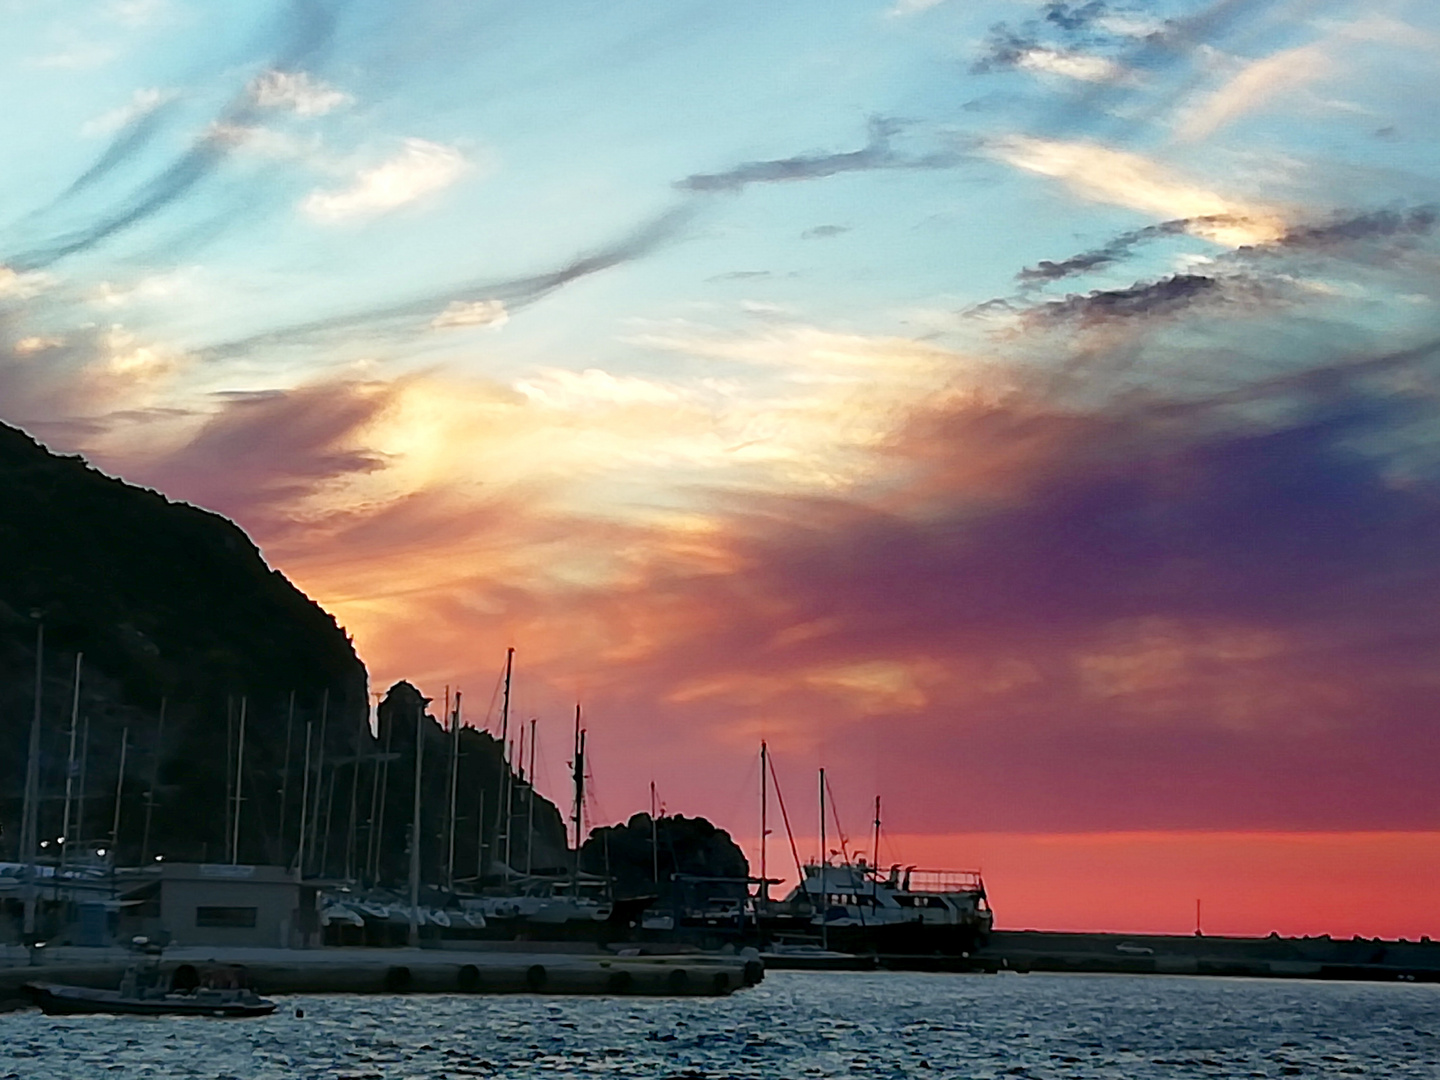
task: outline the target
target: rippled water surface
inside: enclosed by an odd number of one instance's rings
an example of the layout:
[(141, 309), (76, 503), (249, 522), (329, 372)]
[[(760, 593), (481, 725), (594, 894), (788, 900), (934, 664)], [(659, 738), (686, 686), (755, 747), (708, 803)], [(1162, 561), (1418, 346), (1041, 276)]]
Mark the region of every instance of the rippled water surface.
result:
[(33, 1011), (0, 1016), (0, 1077), (37, 1079), (102, 1077), (365, 1078), (371, 1080), (525, 1076), (755, 1078), (865, 1077), (1074, 1078), (1368, 1076), (1440, 1078), (1440, 987), (1127, 976), (1007, 976), (783, 973), (772, 973), (762, 985), (725, 999), (674, 999), (448, 996), (286, 998), (273, 1018), (237, 1021), (119, 1017), (50, 1018)]

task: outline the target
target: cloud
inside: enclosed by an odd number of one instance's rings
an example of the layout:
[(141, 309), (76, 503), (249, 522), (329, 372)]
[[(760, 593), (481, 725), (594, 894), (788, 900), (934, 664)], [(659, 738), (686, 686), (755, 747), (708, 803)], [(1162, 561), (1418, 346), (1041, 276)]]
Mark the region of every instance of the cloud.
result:
[(632, 376), (616, 376), (600, 369), (589, 368), (579, 372), (551, 369), (539, 373), (536, 377), (520, 381), (515, 387), (526, 397), (549, 407), (571, 410), (596, 406), (621, 406), (643, 405), (671, 407), (684, 403), (684, 395), (675, 388), (655, 381)]
[(75, 71), (80, 71), (103, 67), (116, 57), (119, 51), (114, 45), (93, 41), (77, 41), (62, 50), (34, 58), (31, 62), (35, 67)]
[(1323, 47), (1316, 45), (1308, 45), (1279, 52), (1247, 64), (1221, 87), (1187, 110), (1177, 129), (1177, 138), (1186, 142), (1196, 142), (1206, 138), (1244, 114), (1265, 107), (1275, 96), (1332, 75), (1336, 66)]
[(357, 382), (324, 382), (291, 389), (228, 395), (220, 398), (218, 406), (178, 449), (133, 465), (134, 476), (174, 497), (192, 501), (252, 525), (263, 535), (277, 530), (287, 515), (303, 514), (306, 501), (322, 492), (327, 485), (383, 468), (384, 458), (364, 446), (364, 430), (378, 420), (395, 399), (396, 387)]
[(53, 337), (30, 336), (17, 340), (11, 349), (18, 356), (28, 356), (33, 354), (62, 346), (64, 342), (63, 338)]
[(1152, 282), (1141, 283), (1121, 289), (1095, 290), (1085, 294), (1073, 294), (1063, 299), (1044, 302), (1026, 314), (1031, 324), (1074, 324), (1090, 326), (1115, 320), (1166, 317), (1191, 310), (1199, 305), (1240, 304), (1251, 307), (1267, 299), (1267, 292), (1256, 283), (1195, 274), (1177, 274)]
[(1130, 82), (1132, 74), (1114, 60), (1094, 53), (1052, 47), (1039, 43), (1032, 37), (1016, 34), (1002, 24), (993, 30), (984, 54), (972, 64), (972, 71), (979, 74), (1008, 69), (1016, 69), (1055, 75), (1084, 82), (1101, 84)]
[(1093, 83), (1115, 83), (1130, 78), (1129, 73), (1112, 61), (1102, 57), (1036, 47), (1024, 51), (1017, 56), (1014, 62), (1016, 67)]
[(801, 181), (825, 178), (845, 173), (892, 169), (936, 169), (953, 167), (963, 159), (958, 154), (938, 153), (916, 157), (901, 155), (891, 148), (891, 139), (899, 130), (899, 125), (889, 120), (877, 118), (870, 122), (870, 138), (862, 149), (847, 152), (792, 156), (788, 158), (748, 162), (719, 173), (693, 174), (676, 183), (676, 187), (690, 192), (739, 192), (751, 184)]
[(110, 135), (135, 123), (178, 96), (175, 91), (156, 88), (143, 88), (135, 91), (127, 103), (87, 121), (81, 128), (81, 134), (85, 136)]
[(313, 78), (307, 72), (270, 70), (253, 80), (250, 86), (250, 94), (257, 107), (271, 109), (287, 109), (303, 116), (321, 116), (352, 103), (355, 99), (350, 95)]
[(1206, 237), (1230, 246), (1271, 242), (1284, 234), (1284, 217), (1273, 207), (1233, 199), (1188, 180), (1146, 157), (1094, 143), (1051, 140), (1013, 135), (992, 143), (990, 154), (1014, 168), (1059, 180), (1079, 198), (1120, 206), (1172, 219), (1183, 218), (1206, 223)]
[(125, 25), (134, 27), (148, 25), (162, 15), (169, 8), (168, 0), (112, 0), (107, 6), (107, 13), (117, 21)]
[(26, 300), (36, 297), (55, 284), (55, 280), (51, 275), (37, 271), (18, 271), (11, 267), (0, 264), (0, 299)]
[(814, 227), (806, 230), (801, 235), (802, 239), (827, 239), (842, 235), (850, 231), (852, 227), (831, 224)]
[(455, 148), (416, 138), (407, 138), (400, 153), (380, 165), (360, 172), (350, 187), (337, 191), (314, 191), (303, 200), (301, 207), (311, 218), (331, 222), (386, 213), (450, 186), (462, 176), (468, 166), (464, 156)]
[(917, 14), (939, 6), (947, 0), (898, 0), (889, 13), (893, 16), (903, 16)]
[[(254, 107), (247, 90), (235, 96), (189, 147), (126, 195), (91, 213), (88, 222), (52, 236), (9, 258), (9, 264), (27, 269), (40, 269), (92, 249), (158, 215), (210, 177), (234, 149), (234, 131), (246, 127)], [(269, 33), (276, 41), (273, 70), (288, 71), (323, 52), (333, 38), (336, 20), (328, 5), (317, 0), (292, 0)], [(122, 127), (96, 161), (47, 207), (39, 217), (67, 202), (73, 196), (137, 158), (157, 132), (170, 102), (161, 102)]]
[[(503, 303), (507, 313), (539, 300), (574, 282), (646, 256), (677, 235), (694, 211), (684, 206), (662, 213), (601, 248), (577, 256), (561, 266), (519, 278), (463, 284), (388, 305), (345, 313), (269, 330), (251, 337), (223, 342), (201, 350), (201, 354), (211, 359), (235, 355), (259, 347), (319, 340), (365, 328), (374, 332), (384, 328), (409, 333), (444, 317), (446, 310), (469, 311), (470, 305)], [(482, 307), (476, 311), (494, 310)]]
[(438, 315), (430, 323), (431, 327), (437, 329), (474, 326), (489, 326), (498, 328), (506, 323), (509, 317), (504, 302), (497, 300), (478, 300), (476, 301), (453, 301)]
[[(1329, 221), (1317, 223), (1297, 223), (1286, 226), (1284, 233), (1270, 242), (1244, 246), (1238, 251), (1247, 257), (1305, 252), (1342, 256), (1353, 255), (1357, 249), (1376, 241), (1405, 242), (1432, 232), (1437, 220), (1436, 210), (1427, 206), (1403, 211), (1389, 210), (1336, 215)], [(1015, 276), (1022, 284), (1035, 285), (1108, 268), (1130, 257), (1138, 247), (1155, 240), (1183, 235), (1194, 235), (1209, 239), (1218, 231), (1244, 227), (1249, 223), (1229, 218), (1178, 219), (1119, 234), (1107, 243), (1061, 260), (1044, 260), (1023, 269)]]

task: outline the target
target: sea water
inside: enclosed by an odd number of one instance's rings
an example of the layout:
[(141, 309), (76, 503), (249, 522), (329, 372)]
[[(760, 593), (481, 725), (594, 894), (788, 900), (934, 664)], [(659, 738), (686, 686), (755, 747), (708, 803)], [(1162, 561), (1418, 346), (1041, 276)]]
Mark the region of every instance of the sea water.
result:
[(30, 1080), (149, 1077), (408, 1080), (475, 1077), (813, 1078), (824, 1077), (1028, 1078), (1327, 1077), (1370, 1076), (1440, 1079), (1440, 986), (1141, 976), (835, 974), (782, 972), (728, 998), (615, 998), (524, 996), (336, 996), (280, 998), (277, 1015), (258, 1020), (95, 1017), (51, 1018), (32, 1011), (0, 1016), (0, 1077)]

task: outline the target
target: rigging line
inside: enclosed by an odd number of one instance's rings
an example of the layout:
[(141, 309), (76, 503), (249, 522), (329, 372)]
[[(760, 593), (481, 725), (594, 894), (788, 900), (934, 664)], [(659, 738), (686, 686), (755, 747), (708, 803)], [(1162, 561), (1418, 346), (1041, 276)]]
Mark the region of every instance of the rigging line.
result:
[(491, 721), (501, 694), (505, 676), (505, 668), (503, 664), (501, 670), (492, 689), (492, 695), (486, 710), (484, 719), (478, 727), (479, 730), (489, 733)]
[(543, 748), (539, 743), (537, 738), (535, 746), (537, 760), (535, 766), (536, 777), (532, 777), (532, 790), (538, 790), (538, 781), (540, 777), (544, 777), (547, 790), (553, 790), (553, 785), (548, 771), (547, 758)]
[(848, 841), (841, 823), (832, 786), (827, 775), (825, 782), (826, 788), (830, 801), (830, 807), (835, 824), (838, 838), (841, 846), (841, 856), (848, 867), (850, 860), (848, 849)]
[(734, 789), (729, 805), (726, 808), (726, 820), (737, 820), (749, 812), (757, 786), (759, 763), (756, 755), (747, 755), (748, 766), (740, 785)]
[(784, 824), (798, 875), (797, 887), (804, 893), (805, 882), (803, 869), (793, 833), (790, 824), (781, 789), (774, 766), (773, 755), (769, 761), (771, 779), (782, 815), (782, 820)]
[(598, 797), (592, 764), (591, 751), (588, 746), (584, 761), (585, 773), (585, 793), (587, 806), (592, 816), (592, 828), (595, 822), (607, 822), (611, 820), (605, 813)]

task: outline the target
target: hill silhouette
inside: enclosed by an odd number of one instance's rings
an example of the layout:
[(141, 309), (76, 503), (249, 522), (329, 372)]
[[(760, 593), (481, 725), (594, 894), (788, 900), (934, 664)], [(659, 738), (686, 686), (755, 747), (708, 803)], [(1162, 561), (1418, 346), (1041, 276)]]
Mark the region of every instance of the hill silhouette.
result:
[[(16, 859), (38, 639), (43, 624), (42, 685), (41, 838), (61, 835), (77, 657), (81, 654), (74, 792), (85, 800), (71, 812), (71, 835), (93, 847), (111, 845), (117, 787), (120, 793), (119, 859), (126, 864), (155, 856), (204, 862), (228, 858), (231, 815), (240, 806), (239, 861), (290, 864), (298, 854), (302, 796), (307, 789), (307, 871), (336, 878), (374, 868), (392, 883), (407, 872), (415, 737), (412, 717), (424, 701), (408, 682), (395, 685), (380, 711), (380, 738), (370, 733), (367, 673), (343, 627), (266, 562), (246, 533), (226, 518), (102, 474), (77, 456), (56, 455), (16, 428), (0, 424), (0, 683), (0, 858)], [(478, 835), (482, 794), (501, 791), (504, 768), (498, 740), (468, 729), (461, 738), (462, 829), (456, 829), (456, 873), (475, 874), (483, 840), (492, 857), (499, 848), (499, 795), (490, 795), (486, 836)], [(441, 882), (448, 867), (448, 735), (427, 718), (422, 833), (425, 878)], [(553, 804), (536, 799), (532, 865), (565, 864), (564, 828)], [(239, 799), (233, 785), (242, 714), (246, 733)], [(512, 775), (515, 814), (526, 814), (527, 787)], [(512, 864), (520, 857), (524, 823), (511, 825)], [(380, 761), (387, 737), (396, 760)], [(311, 745), (308, 771), (303, 747), (308, 729)]]

